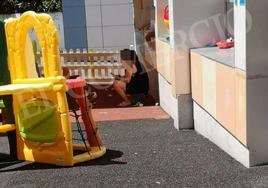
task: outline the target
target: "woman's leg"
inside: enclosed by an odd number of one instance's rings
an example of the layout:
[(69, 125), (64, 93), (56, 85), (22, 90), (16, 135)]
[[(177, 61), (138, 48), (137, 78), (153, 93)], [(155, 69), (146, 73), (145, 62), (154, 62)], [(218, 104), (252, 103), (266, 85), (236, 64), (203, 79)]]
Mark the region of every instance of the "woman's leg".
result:
[(113, 84), (113, 86), (117, 93), (122, 97), (124, 101), (129, 102), (129, 100), (126, 93), (126, 83), (118, 80), (115, 80)]

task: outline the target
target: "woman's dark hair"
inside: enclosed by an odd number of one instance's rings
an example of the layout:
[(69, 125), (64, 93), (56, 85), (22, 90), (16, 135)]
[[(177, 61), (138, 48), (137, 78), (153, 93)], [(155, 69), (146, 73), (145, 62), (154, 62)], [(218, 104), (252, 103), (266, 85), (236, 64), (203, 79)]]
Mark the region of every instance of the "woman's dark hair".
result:
[(126, 61), (129, 60), (134, 62), (134, 63), (139, 60), (138, 59), (136, 52), (133, 50), (125, 49), (120, 51), (120, 55), (121, 59)]
[(143, 72), (143, 69), (141, 64), (135, 51), (134, 50), (124, 49), (125, 50), (121, 50), (120, 53), (121, 60), (128, 61), (128, 60), (133, 61), (133, 65), (134, 63), (137, 69), (137, 73), (139, 73)]

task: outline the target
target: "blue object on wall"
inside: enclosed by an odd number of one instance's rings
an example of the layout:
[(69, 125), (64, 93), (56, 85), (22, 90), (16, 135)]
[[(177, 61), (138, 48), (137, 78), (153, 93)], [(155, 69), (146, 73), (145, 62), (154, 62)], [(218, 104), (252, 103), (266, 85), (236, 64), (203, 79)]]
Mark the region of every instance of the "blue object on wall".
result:
[(84, 48), (88, 48), (87, 39), (86, 15), (85, 8), (85, 0), (62, 0), (63, 8), (63, 17), (64, 25), (65, 45), (66, 49), (71, 49), (69, 48), (75, 49), (79, 48), (80, 49)]
[(245, 6), (246, 2), (246, 0), (235, 0), (235, 4), (236, 6), (240, 5), (241, 6)]
[(240, 6), (245, 6), (245, 1), (247, 0), (240, 0)]

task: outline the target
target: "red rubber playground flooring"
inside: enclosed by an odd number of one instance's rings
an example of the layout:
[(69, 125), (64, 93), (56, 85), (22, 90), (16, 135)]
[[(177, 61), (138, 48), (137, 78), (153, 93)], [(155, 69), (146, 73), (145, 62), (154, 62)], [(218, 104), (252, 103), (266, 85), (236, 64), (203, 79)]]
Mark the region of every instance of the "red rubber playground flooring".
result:
[[(144, 107), (133, 107), (121, 108), (117, 108), (116, 105), (120, 103), (122, 100), (119, 95), (115, 92), (112, 86), (108, 86), (102, 85), (98, 86), (91, 87), (91, 91), (97, 93), (97, 98), (95, 99), (92, 112), (94, 120), (97, 122), (106, 121), (117, 121), (132, 120), (155, 119), (161, 120), (162, 119), (168, 119), (171, 117), (165, 113), (159, 106), (155, 106), (155, 101), (151, 95), (150, 97), (150, 95), (146, 97)], [(72, 119), (72, 122), (74, 122), (74, 119)]]
[[(95, 92), (97, 93), (97, 97), (94, 102), (94, 109), (111, 108), (116, 108), (117, 105), (122, 101), (121, 97), (117, 94), (111, 85), (95, 85), (90, 87), (91, 91), (91, 92)], [(156, 102), (153, 98), (152, 96), (148, 95), (145, 100), (144, 106), (154, 106)]]
[(155, 119), (159, 120), (164, 119), (168, 119), (171, 117), (165, 113), (159, 106), (149, 106), (147, 107), (139, 107), (121, 108), (93, 109), (93, 116), (94, 120), (98, 122), (103, 121), (118, 121), (123, 120), (121, 121), (130, 120), (134, 120), (151, 119)]
[[(170, 119), (170, 116), (166, 113), (164, 111), (161, 107), (157, 106), (147, 106), (143, 107), (139, 107), (119, 108), (112, 108), (96, 109), (92, 109), (92, 113), (94, 121), (98, 122), (117, 121), (138, 120), (144, 120), (148, 119), (163, 120)], [(71, 120), (74, 124), (75, 122), (75, 118), (71, 116)], [(80, 114), (80, 112), (77, 113)]]

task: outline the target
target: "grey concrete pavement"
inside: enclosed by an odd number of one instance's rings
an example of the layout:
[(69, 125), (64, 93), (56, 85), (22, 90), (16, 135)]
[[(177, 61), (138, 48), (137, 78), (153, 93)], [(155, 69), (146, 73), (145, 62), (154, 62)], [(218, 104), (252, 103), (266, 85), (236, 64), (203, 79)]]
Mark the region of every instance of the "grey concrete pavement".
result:
[(89, 187), (178, 187), (268, 187), (268, 167), (260, 167), (249, 169), (244, 168), (242, 165), (234, 160), (206, 139), (191, 130), (178, 132), (173, 128), (171, 120), (136, 120), (138, 121), (108, 122), (99, 123), (100, 131), (108, 149), (107, 155), (100, 159), (82, 164), (71, 168), (65, 168), (47, 165), (24, 162), (16, 163), (8, 162), (6, 153), (7, 149), (7, 138), (0, 138), (0, 160), (0, 187)]

